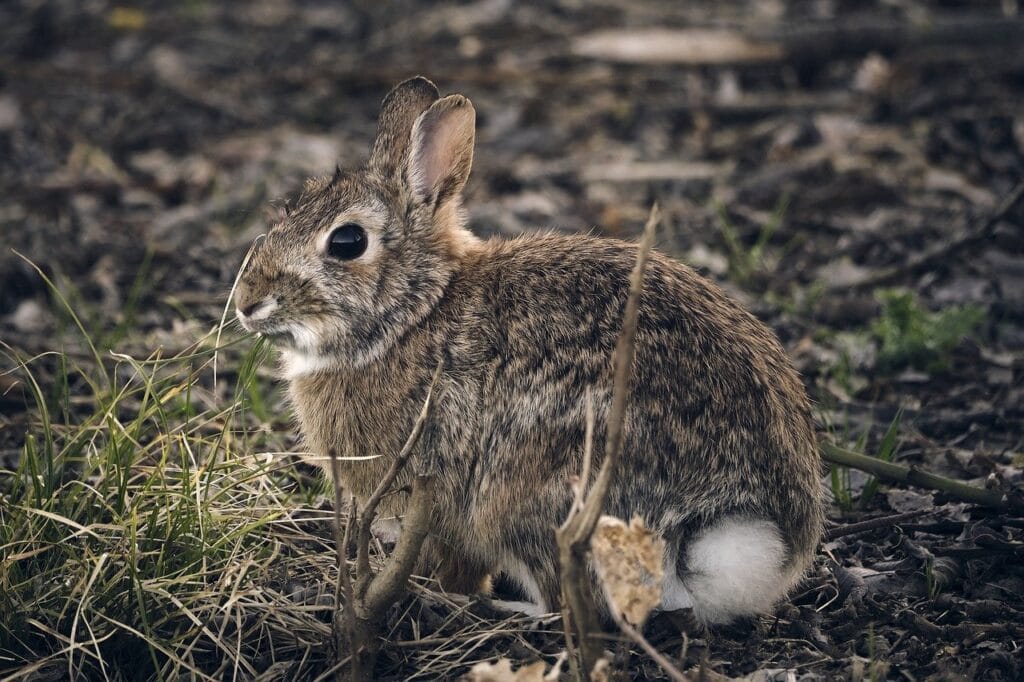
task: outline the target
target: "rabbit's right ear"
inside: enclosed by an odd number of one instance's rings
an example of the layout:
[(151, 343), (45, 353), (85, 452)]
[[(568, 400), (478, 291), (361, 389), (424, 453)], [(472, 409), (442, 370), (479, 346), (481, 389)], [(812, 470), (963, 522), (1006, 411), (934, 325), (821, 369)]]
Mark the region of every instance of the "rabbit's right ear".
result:
[(467, 181), (472, 164), (475, 135), (475, 110), (471, 102), (462, 95), (450, 95), (437, 101), (418, 118), (413, 126), (406, 177), (409, 189), (415, 202), (433, 204), (435, 209), (459, 193)]
[(407, 80), (395, 86), (384, 99), (378, 120), (376, 136), (373, 143), (368, 164), (369, 168), (390, 180), (400, 180), (404, 171), (409, 152), (409, 145), (413, 127), (418, 117), (432, 105), (440, 96), (436, 86), (427, 79), (419, 76)]

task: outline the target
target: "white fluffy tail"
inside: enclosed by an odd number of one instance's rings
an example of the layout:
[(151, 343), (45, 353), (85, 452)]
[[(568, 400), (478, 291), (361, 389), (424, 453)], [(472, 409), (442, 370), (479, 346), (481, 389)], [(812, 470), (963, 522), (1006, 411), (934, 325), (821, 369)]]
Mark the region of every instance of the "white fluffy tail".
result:
[(691, 607), (697, 619), (707, 623), (726, 623), (738, 617), (767, 612), (784, 596), (796, 578), (794, 571), (786, 566), (787, 551), (776, 524), (765, 519), (749, 519), (732, 517), (723, 520), (705, 530), (685, 548), (686, 574), (680, 579), (674, 557), (666, 567), (666, 575), (660, 609), (668, 611)]

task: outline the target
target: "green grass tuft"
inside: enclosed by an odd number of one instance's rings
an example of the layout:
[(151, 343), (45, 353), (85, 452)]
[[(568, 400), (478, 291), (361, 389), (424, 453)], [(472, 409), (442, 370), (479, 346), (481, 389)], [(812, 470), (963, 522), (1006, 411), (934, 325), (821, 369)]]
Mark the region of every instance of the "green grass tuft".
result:
[[(28, 359), (9, 346), (2, 353), (17, 374), (32, 404), (32, 420), (15, 470), (0, 470), (0, 677), (169, 679), (186, 675), (197, 679), (253, 678), (286, 660), (289, 678), (323, 672), (331, 658), (330, 601), (317, 595), (296, 601), (295, 591), (330, 594), (336, 570), (327, 513), (309, 506), (318, 496), (300, 487), (273, 431), (251, 426), (268, 415), (257, 370), (267, 350), (259, 343), (235, 361), (239, 399), (220, 405), (208, 387), (213, 348), (203, 343), (169, 359), (156, 354), (142, 361), (119, 353), (106, 359), (88, 342), (97, 362), (83, 367), (70, 355), (50, 353)], [(44, 390), (37, 374), (62, 373), (55, 390)]]
[(922, 307), (912, 292), (896, 290), (885, 290), (877, 293), (883, 307), (882, 314), (870, 328), (879, 345), (878, 366), (885, 372), (907, 367), (930, 372), (948, 369), (950, 362), (950, 353), (960, 341), (974, 332), (985, 318), (984, 310), (974, 306), (957, 306), (933, 313)]

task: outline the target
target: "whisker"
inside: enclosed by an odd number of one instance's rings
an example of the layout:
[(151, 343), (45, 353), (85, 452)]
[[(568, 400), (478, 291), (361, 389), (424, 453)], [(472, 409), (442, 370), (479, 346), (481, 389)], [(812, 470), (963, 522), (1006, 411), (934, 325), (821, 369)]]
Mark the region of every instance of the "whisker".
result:
[(217, 363), (221, 337), (223, 329), (226, 323), (227, 315), (238, 283), (250, 259), (253, 252), (260, 240), (266, 237), (266, 233), (256, 236), (245, 255), (230, 289), (227, 299), (224, 306), (217, 330), (212, 364), (213, 370), (213, 383), (215, 388), (217, 381)]

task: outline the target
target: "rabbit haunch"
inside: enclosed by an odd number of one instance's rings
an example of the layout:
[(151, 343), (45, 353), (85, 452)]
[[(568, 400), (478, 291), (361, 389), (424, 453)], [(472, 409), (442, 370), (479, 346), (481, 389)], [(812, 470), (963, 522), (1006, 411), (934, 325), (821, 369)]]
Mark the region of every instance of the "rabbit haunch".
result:
[[(247, 329), (267, 335), (281, 349), (292, 402), (307, 446), (322, 467), (330, 454), (380, 458), (340, 461), (341, 485), (365, 501), (398, 453), (422, 406), (435, 366), (444, 360), (432, 413), (399, 487), (417, 470), (434, 473), (436, 497), (420, 570), (432, 572), (452, 592), (487, 590), (491, 577), (502, 573), (521, 590), (531, 612), (555, 609), (560, 594), (554, 529), (567, 515), (572, 496), (568, 481), (582, 469), (585, 395), (591, 394), (596, 414), (595, 463), (600, 464), (610, 401), (612, 358), (637, 247), (620, 241), (581, 236), (538, 235), (480, 241), (465, 230), (459, 200), (473, 158), (473, 107), (463, 96), (440, 97), (430, 82), (415, 78), (396, 87), (384, 102), (369, 162), (361, 169), (310, 183), (294, 210), (256, 247), (237, 285), (238, 318)], [(604, 512), (626, 519), (639, 515), (666, 540), (665, 609), (690, 608), (704, 621), (719, 622), (768, 610), (796, 581), (812, 558), (823, 523), (817, 447), (804, 388), (772, 332), (685, 265), (654, 253), (643, 284), (620, 468), (614, 472)], [(333, 230), (358, 220), (370, 243), (364, 254), (348, 260), (333, 259), (323, 248)], [(401, 518), (407, 495), (387, 496), (380, 511), (384, 517)]]

